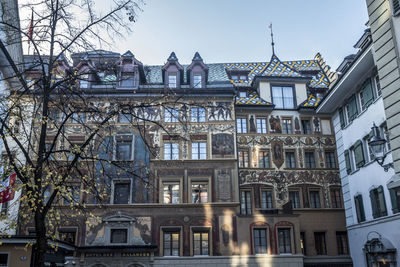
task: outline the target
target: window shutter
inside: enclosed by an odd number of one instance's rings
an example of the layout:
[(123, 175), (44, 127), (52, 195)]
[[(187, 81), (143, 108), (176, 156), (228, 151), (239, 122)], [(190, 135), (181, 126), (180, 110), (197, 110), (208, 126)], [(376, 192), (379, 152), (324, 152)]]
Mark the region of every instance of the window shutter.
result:
[(355, 95), (353, 95), (353, 96), (349, 98), (348, 106), (349, 110), (349, 120), (351, 121), (355, 119), (358, 114), (356, 99)]
[(347, 149), (344, 153), (345, 157), (346, 167), (347, 174), (350, 174), (352, 170), (351, 165), (349, 152)]
[(399, 212), (399, 209), (400, 207), (398, 207), (397, 202), (396, 190), (394, 189), (389, 189), (391, 201), (392, 206), (392, 210), (394, 214)]
[(340, 124), (342, 129), (344, 128), (346, 124), (345, 125), (345, 120), (343, 108), (340, 108), (339, 110)]
[(400, 10), (400, 0), (395, 0), (391, 1), (393, 2), (393, 14), (396, 15)]
[(355, 156), (355, 160), (357, 168), (364, 166), (365, 161), (363, 148), (362, 141), (360, 140), (358, 140), (355, 145), (354, 152)]
[(372, 87), (371, 80), (369, 79), (364, 83), (363, 87), (362, 92), (363, 90), (363, 104), (364, 108), (368, 107), (373, 101), (374, 99)]
[(359, 200), (359, 204), (361, 219), (361, 221), (365, 221), (365, 213), (364, 208), (362, 195), (360, 195), (358, 196)]
[(387, 210), (384, 194), (383, 190), (383, 186), (379, 186), (377, 189), (378, 191), (379, 201), (381, 213), (380, 215), (383, 216), (387, 216)]
[(370, 191), (370, 196), (372, 211), (373, 218), (377, 218), (378, 216), (377, 211), (378, 213), (377, 209), (376, 200), (374, 192), (374, 190), (377, 190), (375, 189), (374, 189)]

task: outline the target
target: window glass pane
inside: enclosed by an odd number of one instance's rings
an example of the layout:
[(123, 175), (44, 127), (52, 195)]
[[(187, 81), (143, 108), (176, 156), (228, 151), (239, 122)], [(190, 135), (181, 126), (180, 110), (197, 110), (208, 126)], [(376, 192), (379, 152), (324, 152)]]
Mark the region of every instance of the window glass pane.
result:
[(2, 253), (0, 253), (0, 266), (8, 266), (8, 254)]
[(127, 243), (127, 229), (111, 229), (111, 243)]
[(259, 151), (259, 168), (270, 168), (269, 159), (269, 152), (267, 151)]
[(284, 134), (292, 134), (292, 123), (291, 119), (283, 119), (282, 122), (282, 127), (283, 125), (282, 129)]
[(291, 253), (291, 244), (290, 229), (283, 228), (279, 228), (281, 229), (278, 229), (278, 237), (279, 249), (279, 253)]
[(295, 157), (294, 152), (286, 152), (285, 154), (285, 158), (286, 168), (295, 168), (296, 166)]
[(122, 113), (123, 114), (119, 114), (118, 117), (118, 122), (123, 123), (127, 123), (132, 122), (132, 114)]
[(202, 88), (202, 76), (199, 74), (195, 74), (193, 77), (193, 87), (196, 88)]
[(275, 106), (275, 108), (284, 108), (283, 95), (282, 88), (280, 87), (272, 87), (272, 95), (273, 103)]
[(315, 163), (314, 152), (305, 152), (305, 162), (306, 168), (315, 168)]
[(192, 186), (192, 203), (207, 203), (208, 201), (208, 184), (206, 183), (193, 183)]
[(132, 141), (130, 140), (122, 141), (117, 141), (116, 152), (116, 159), (122, 161), (130, 160), (131, 159), (132, 151)]
[(135, 85), (134, 73), (122, 73), (121, 78), (120, 86), (125, 87), (134, 87)]
[(171, 88), (176, 88), (177, 86), (177, 75), (175, 74), (169, 74), (168, 77), (168, 87)]
[(267, 133), (266, 124), (266, 119), (261, 118), (257, 118), (256, 120), (257, 126), (257, 133)]
[(323, 232), (318, 232), (314, 233), (315, 244), (315, 248), (317, 255), (325, 255), (326, 253), (326, 248), (325, 233)]
[(301, 120), (303, 130), (303, 134), (309, 134), (313, 133), (311, 131), (311, 125), (310, 120)]
[(252, 210), (251, 203), (251, 192), (249, 191), (241, 191), (241, 214), (247, 214), (247, 215), (251, 214)]
[(129, 203), (130, 193), (130, 183), (115, 183), (114, 186), (114, 204), (127, 204)]
[(319, 191), (313, 190), (311, 191), (310, 192), (310, 204), (311, 208), (321, 208), (320, 198), (319, 193)]
[(253, 229), (254, 241), (254, 250), (255, 254), (266, 254), (267, 252), (267, 238), (266, 229)]
[(272, 191), (270, 190), (266, 190), (262, 191), (262, 198), (261, 207), (264, 209), (272, 209), (273, 205), (272, 200)]
[(170, 203), (175, 204), (180, 203), (180, 195), (179, 184), (166, 184), (164, 185), (163, 194), (164, 202), (162, 203)]
[(289, 194), (289, 198), (291, 202), (293, 210), (294, 209), (300, 208), (300, 202), (299, 191), (290, 191)]
[(293, 109), (294, 107), (293, 90), (293, 88), (291, 87), (282, 87), (283, 95), (284, 104), (284, 108), (289, 109)]

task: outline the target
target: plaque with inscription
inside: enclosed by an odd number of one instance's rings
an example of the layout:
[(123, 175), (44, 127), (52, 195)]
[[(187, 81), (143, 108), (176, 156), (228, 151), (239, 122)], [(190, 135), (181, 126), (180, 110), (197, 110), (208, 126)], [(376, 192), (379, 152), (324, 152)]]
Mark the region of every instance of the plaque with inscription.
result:
[(231, 200), (231, 174), (230, 169), (219, 169), (221, 170), (217, 170), (217, 180), (218, 196), (218, 200), (223, 202), (227, 202)]

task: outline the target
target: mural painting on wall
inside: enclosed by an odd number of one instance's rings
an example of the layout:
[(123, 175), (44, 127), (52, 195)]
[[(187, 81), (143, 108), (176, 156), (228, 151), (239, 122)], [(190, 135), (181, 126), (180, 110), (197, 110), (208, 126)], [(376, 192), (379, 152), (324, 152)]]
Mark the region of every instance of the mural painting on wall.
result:
[(284, 161), (283, 150), (283, 141), (282, 141), (275, 140), (271, 142), (272, 151), (273, 157), (273, 161), (276, 167), (279, 168), (283, 165)]
[(271, 131), (271, 133), (282, 133), (282, 130), (279, 116), (273, 117), (275, 116), (271, 115), (269, 120)]
[(314, 127), (314, 132), (316, 133), (320, 133), (321, 131), (320, 122), (319, 118), (315, 117), (314, 117), (313, 121)]
[(233, 158), (234, 156), (234, 139), (232, 134), (218, 133), (220, 134), (213, 134), (212, 137), (212, 154), (213, 158)]
[(296, 134), (300, 134), (301, 133), (300, 124), (298, 117), (295, 117), (295, 132)]
[(231, 108), (230, 109), (231, 106), (229, 102), (216, 102), (215, 106), (214, 104), (210, 102), (208, 103), (209, 107), (209, 113), (208, 120), (230, 120), (232, 119)]
[(252, 114), (249, 120), (250, 126), (250, 133), (255, 133), (256, 131), (256, 129), (254, 117)]
[(153, 107), (136, 107), (132, 112), (133, 115), (136, 121), (148, 120), (153, 121), (157, 121), (161, 119), (161, 113), (159, 108)]

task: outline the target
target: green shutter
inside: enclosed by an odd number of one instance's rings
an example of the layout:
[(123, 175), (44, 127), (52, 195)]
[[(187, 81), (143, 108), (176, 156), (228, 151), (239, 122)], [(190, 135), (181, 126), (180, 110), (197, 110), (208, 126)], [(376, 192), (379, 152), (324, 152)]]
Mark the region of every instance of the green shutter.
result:
[(399, 209), (397, 199), (396, 190), (394, 189), (389, 189), (390, 195), (392, 206), (392, 210), (394, 214), (399, 212)]
[(363, 95), (363, 103), (364, 108), (366, 108), (373, 102), (374, 98), (371, 81), (369, 78), (363, 85), (362, 93)]
[(349, 152), (350, 151), (346, 150), (344, 152), (346, 167), (347, 174), (350, 174), (352, 170), (351, 165)]
[(377, 218), (378, 217), (378, 213), (376, 200), (374, 192), (375, 189), (374, 189), (370, 191), (370, 196), (372, 211), (373, 218)]
[(363, 148), (362, 141), (360, 140), (358, 140), (355, 145), (354, 150), (355, 161), (357, 168), (364, 166), (365, 161)]
[(363, 204), (363, 200), (362, 195), (358, 195), (356, 196), (355, 197), (355, 204), (357, 209), (358, 207), (359, 214), (357, 214), (358, 223), (359, 222), (365, 221), (365, 213)]
[(344, 128), (346, 124), (345, 125), (345, 120), (343, 108), (340, 108), (339, 110), (340, 124), (342, 129)]
[(379, 201), (381, 213), (380, 215), (383, 216), (387, 216), (387, 209), (385, 199), (383, 188), (383, 186), (379, 186), (377, 189), (378, 191)]

